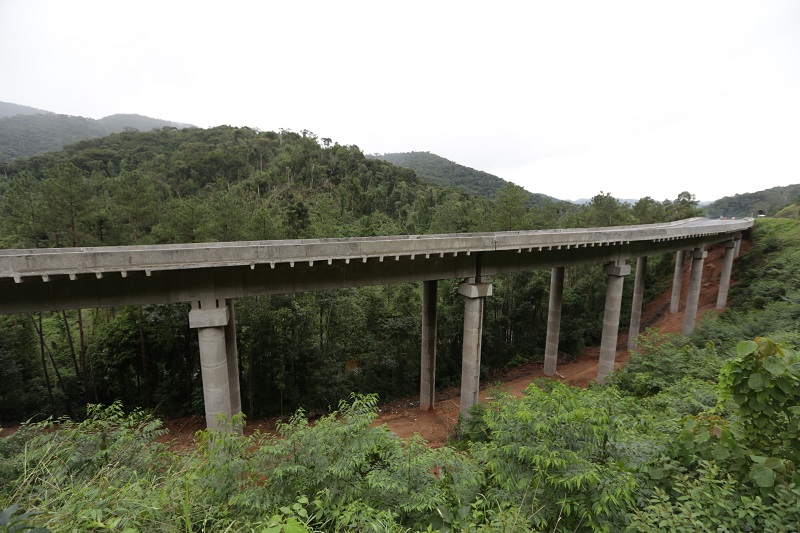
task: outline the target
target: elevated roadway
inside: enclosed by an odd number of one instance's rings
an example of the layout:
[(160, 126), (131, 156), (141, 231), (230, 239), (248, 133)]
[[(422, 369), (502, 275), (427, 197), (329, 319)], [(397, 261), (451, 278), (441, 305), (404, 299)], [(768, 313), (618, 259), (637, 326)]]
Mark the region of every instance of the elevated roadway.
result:
[(731, 238), (752, 226), (752, 219), (732, 220), (689, 219), (672, 223), (601, 228), (331, 239), (239, 242), (137, 246), (0, 250), (0, 313), (198, 301), (211, 292), (217, 300), (248, 296), (428, 280), (469, 278), (565, 265), (622, 261), (629, 258), (692, 249)]
[(632, 271), (627, 260), (637, 258), (630, 336), (634, 343), (638, 331), (647, 256), (676, 252), (671, 311), (678, 311), (685, 255), (691, 256), (690, 286), (685, 307), (684, 332), (694, 327), (706, 246), (725, 241), (726, 250), (717, 306), (725, 306), (733, 259), (737, 255), (742, 233), (753, 227), (753, 219), (717, 220), (694, 218), (670, 223), (630, 226), (530, 231), (353, 238), (46, 249), (0, 249), (0, 314), (162, 303), (190, 302), (189, 325), (198, 330), (206, 418), (209, 427), (224, 428), (216, 416), (236, 414), (241, 408), (235, 328), (234, 300), (242, 297), (407, 282), (423, 282), (420, 408), (433, 408), (435, 393), (437, 280), (460, 279), (459, 292), (465, 299), (464, 335), (462, 361), (461, 411), (465, 417), (478, 396), (484, 301), (493, 293), (486, 276), (546, 268), (552, 269), (547, 338), (544, 358), (546, 375), (556, 371), (564, 273), (565, 266), (592, 263), (603, 263), (608, 282), (598, 377), (600, 383), (613, 370), (624, 278)]

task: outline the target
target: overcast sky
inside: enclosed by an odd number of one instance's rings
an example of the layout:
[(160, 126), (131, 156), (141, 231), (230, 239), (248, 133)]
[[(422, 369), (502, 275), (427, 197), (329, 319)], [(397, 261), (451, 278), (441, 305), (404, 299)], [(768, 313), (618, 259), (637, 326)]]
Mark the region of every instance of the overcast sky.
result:
[(674, 199), (684, 189), (704, 200), (800, 182), (800, 1), (550, 1), (546, 2), (388, 1), (72, 1), (0, 0), (0, 99), (60, 113), (98, 118), (115, 113), (134, 113), (207, 127), (225, 124), (271, 130), (308, 130), (343, 144), (356, 144), (366, 153), (430, 151), (464, 165), (498, 175), (530, 190), (565, 199), (590, 197), (602, 191), (624, 198)]

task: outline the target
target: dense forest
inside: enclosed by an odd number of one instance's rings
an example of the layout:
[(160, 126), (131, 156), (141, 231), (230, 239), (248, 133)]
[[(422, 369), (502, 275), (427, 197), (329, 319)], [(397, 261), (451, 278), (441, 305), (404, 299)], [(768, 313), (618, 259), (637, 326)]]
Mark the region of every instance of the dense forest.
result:
[[(413, 172), (381, 160), (366, 158), (356, 146), (342, 146), (307, 132), (261, 132), (221, 126), (210, 130), (165, 128), (154, 132), (128, 132), (76, 143), (65, 150), (0, 165), (0, 247), (23, 248), (411, 234), (615, 225), (685, 218), (697, 214), (696, 203), (687, 192), (671, 203), (644, 199), (632, 207), (599, 193), (589, 205), (565, 210), (553, 203), (529, 207), (524, 190), (508, 183), (495, 201), (422, 182)], [(323, 409), (354, 391), (378, 393), (385, 399), (413, 392), (418, 384), (421, 298), (419, 285), (412, 284), (243, 299), (236, 303), (244, 406), (248, 415), (281, 414), (299, 407)], [(79, 414), (84, 403), (122, 400), (126, 406), (156, 407), (167, 415), (201, 410), (196, 334), (188, 329), (187, 305), (157, 306), (134, 308), (94, 309), (1, 318), (5, 326), (0, 332), (0, 354), (7, 368), (0, 398), (0, 420), (18, 420), (37, 414)], [(546, 330), (549, 272), (539, 271), (498, 277), (487, 312), (483, 356), (486, 371), (541, 358)], [(600, 267), (570, 267), (565, 295), (562, 350), (574, 354), (600, 337), (605, 285)], [(463, 307), (456, 280), (444, 280), (441, 285), (437, 382), (444, 386), (459, 380)], [(652, 263), (650, 285), (656, 291), (658, 276), (671, 268), (667, 255)]]
[(767, 216), (774, 216), (783, 208), (792, 203), (797, 203), (800, 198), (800, 184), (772, 188), (752, 193), (737, 194), (731, 197), (723, 197), (704, 207), (703, 211), (711, 218), (728, 217), (741, 217), (756, 216), (760, 214)]
[(130, 129), (145, 131), (165, 127), (190, 127), (188, 125), (132, 114), (114, 114), (98, 120), (88, 118), (57, 114), (11, 103), (0, 102), (0, 163), (23, 157), (29, 157), (61, 149), (67, 145), (84, 139), (100, 137)]
[[(413, 169), (418, 177), (425, 181), (493, 199), (497, 199), (502, 189), (510, 183), (494, 175), (458, 164), (429, 152), (409, 152), (405, 153), (392, 153), (376, 154), (367, 156), (385, 160), (395, 165)], [(559, 203), (561, 208), (567, 207), (570, 202), (560, 202), (556, 199), (542, 194), (525, 191), (529, 205), (547, 205), (553, 202)]]
[(690, 337), (646, 333), (625, 369), (612, 375), (609, 385), (578, 389), (547, 380), (535, 381), (519, 399), (496, 392), (494, 401), (477, 405), (450, 445), (433, 450), (419, 437), (402, 442), (384, 427), (371, 427), (377, 411), (375, 395), (355, 395), (311, 424), (302, 410), (279, 424), (277, 435), (199, 431), (195, 448), (178, 452), (163, 443), (162, 423), (141, 411), (126, 414), (119, 403), (90, 407), (85, 420), (31, 423), (0, 443), (0, 528), (40, 527), (39, 531), (254, 531), (265, 532), (370, 531), (393, 532), (611, 532), (714, 531), (797, 532), (800, 528), (800, 358), (797, 353), (800, 299), (800, 223), (789, 220), (759, 220), (753, 232), (753, 247), (737, 261), (730, 308), (722, 315), (707, 317)]

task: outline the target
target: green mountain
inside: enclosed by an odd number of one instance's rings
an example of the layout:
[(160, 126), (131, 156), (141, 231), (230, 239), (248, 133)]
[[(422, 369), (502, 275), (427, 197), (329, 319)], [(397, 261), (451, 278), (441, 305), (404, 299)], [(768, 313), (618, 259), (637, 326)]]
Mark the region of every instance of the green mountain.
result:
[(777, 218), (787, 218), (796, 220), (800, 220), (800, 202), (796, 202), (785, 207), (778, 212), (774, 216)]
[[(422, 179), (432, 183), (457, 189), (469, 193), (495, 199), (499, 196), (500, 190), (510, 182), (491, 174), (464, 166), (429, 152), (408, 152), (406, 153), (394, 153), (376, 154), (367, 157), (372, 157), (390, 162), (395, 165), (411, 169)], [(541, 206), (561, 201), (542, 194), (525, 191), (529, 206)]]
[(109, 135), (131, 129), (144, 131), (166, 127), (186, 128), (191, 125), (177, 123), (133, 114), (116, 114), (97, 120), (89, 118), (57, 114), (25, 106), (0, 101), (0, 162), (5, 162), (22, 157), (28, 157), (58, 150), (65, 146), (81, 140)]
[(772, 216), (788, 205), (798, 202), (800, 198), (800, 184), (772, 188), (752, 193), (737, 194), (733, 196), (724, 197), (713, 202), (704, 208), (704, 212), (711, 218), (723, 217), (733, 217), (754, 216), (760, 214)]
[(0, 101), (0, 117), (8, 117), (18, 115), (52, 114), (50, 113), (51, 112), (27, 106)]

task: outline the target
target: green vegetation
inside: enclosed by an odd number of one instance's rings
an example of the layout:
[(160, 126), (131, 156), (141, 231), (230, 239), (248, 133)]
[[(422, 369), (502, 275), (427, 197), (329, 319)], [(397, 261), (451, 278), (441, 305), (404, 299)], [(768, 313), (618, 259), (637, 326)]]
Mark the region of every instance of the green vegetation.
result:
[(774, 216), (782, 209), (792, 203), (796, 203), (800, 197), (800, 183), (788, 186), (776, 187), (752, 193), (738, 194), (731, 197), (724, 197), (715, 201), (702, 209), (710, 218), (729, 217), (741, 217), (756, 216), (760, 214), (768, 216)]
[[(510, 183), (494, 175), (458, 164), (429, 152), (409, 152), (407, 153), (394, 153), (376, 154), (369, 156), (390, 162), (395, 165), (408, 168), (414, 171), (420, 179), (435, 184), (452, 188), (469, 193), (484, 196), (493, 199), (499, 198), (503, 190), (508, 187)], [(573, 206), (569, 202), (561, 201), (542, 194), (528, 192), (520, 188), (521, 193), (525, 198), (526, 204), (530, 206), (534, 205), (545, 206), (555, 202), (559, 210), (567, 210)]]
[(0, 102), (0, 163), (7, 162), (18, 158), (34, 156), (61, 149), (67, 145), (85, 139), (93, 138), (134, 129), (144, 131), (166, 127), (190, 127), (188, 125), (131, 114), (116, 114), (97, 120), (89, 118), (56, 114), (25, 106)]
[[(237, 303), (243, 402), (249, 415), (300, 410), (280, 424), (277, 435), (198, 432), (196, 448), (168, 447), (162, 424), (149, 412), (188, 412), (200, 406), (196, 337), (188, 330), (185, 305), (151, 306), (2, 317), (0, 324), (0, 416), (72, 415), (28, 424), (0, 442), (0, 532), (44, 528), (54, 531), (511, 531), (518, 532), (651, 531), (798, 531), (800, 522), (800, 362), (797, 353), (800, 306), (800, 222), (765, 218), (753, 230), (753, 247), (737, 261), (729, 311), (705, 319), (690, 338), (646, 334), (625, 370), (613, 375), (610, 386), (578, 389), (540, 379), (520, 398), (504, 397), (477, 406), (452, 445), (433, 450), (419, 438), (401, 441), (384, 427), (373, 427), (378, 396), (405, 394), (418, 383), (419, 287), (406, 285), (245, 299)], [(672, 202), (641, 201), (630, 208), (604, 192), (571, 213), (528, 206), (519, 191), (508, 187), (495, 202), (420, 182), (413, 173), (311, 135), (221, 128), (210, 130), (131, 132), (75, 145), (64, 151), (4, 165), (0, 222), (6, 247), (165, 242), (176, 240), (342, 235), (434, 231), (453, 222), (466, 230), (512, 229), (523, 220), (526, 227), (622, 224), (683, 217), (697, 208), (688, 192)], [(487, 303), (483, 358), (487, 368), (515, 364), (541, 353), (546, 319), (548, 272), (534, 272), (494, 278), (496, 293)], [(571, 267), (566, 277), (562, 345), (571, 351), (597, 339), (603, 301), (602, 272), (592, 267)], [(441, 282), (437, 377), (446, 384), (459, 374), (462, 302), (454, 281)], [(672, 272), (668, 258), (651, 262), (649, 287), (658, 291), (657, 276)], [(227, 423), (241, 428), (243, 416)]]
[[(0, 505), (11, 522), (62, 531), (429, 531), (609, 532), (614, 531), (798, 531), (800, 504), (797, 442), (800, 435), (800, 367), (796, 352), (764, 338), (742, 342), (722, 369), (717, 402), (698, 414), (659, 409), (667, 403), (683, 404), (680, 392), (640, 396), (614, 386), (577, 389), (543, 379), (530, 386), (522, 398), (505, 397), (476, 407), (462, 434), (461, 453), (450, 447), (431, 449), (418, 437), (402, 442), (384, 427), (374, 427), (376, 396), (356, 396), (310, 426), (301, 410), (278, 428), (278, 435), (255, 434), (248, 437), (209, 430), (198, 432), (196, 450), (177, 455), (155, 439), (165, 434), (159, 422), (137, 411), (126, 416), (117, 402), (106, 408), (91, 406), (86, 421), (30, 424), (0, 442)], [(13, 519), (13, 513), (21, 508), (27, 511)]]
[(50, 112), (43, 110), (23, 105), (0, 101), (0, 117), (6, 117), (18, 115), (47, 114)]
[[(507, 183), (495, 201), (422, 182), (412, 171), (364, 156), (356, 146), (342, 146), (307, 132), (259, 132), (245, 128), (218, 127), (210, 130), (165, 128), (150, 132), (129, 132), (78, 142), (62, 151), (0, 165), (0, 245), (9, 248), (110, 245), (436, 233), (611, 225), (683, 218), (697, 213), (689, 192), (672, 202), (642, 201), (631, 207), (601, 192), (587, 205), (564, 212), (554, 203), (530, 207), (522, 189)], [(418, 381), (421, 291), (415, 284), (241, 299), (236, 302), (243, 405), (248, 416), (283, 415), (299, 407), (323, 411), (352, 392), (377, 393), (384, 399), (412, 394)], [(186, 304), (72, 311), (31, 316), (0, 317), (0, 359), (6, 366), (0, 396), (0, 419), (12, 421), (49, 414), (81, 416), (84, 404), (122, 401), (127, 408), (156, 407), (159, 414), (198, 413), (202, 407), (196, 333), (188, 329)], [(488, 301), (482, 360), (487, 371), (542, 358), (550, 275), (542, 270), (494, 278), (495, 295)], [(600, 265), (570, 267), (565, 292), (562, 350), (572, 353), (599, 339), (604, 301), (604, 279)], [(442, 387), (456, 383), (460, 377), (463, 303), (454, 280), (440, 283), (439, 334), (437, 381)], [(647, 288), (657, 290), (659, 276), (671, 269), (669, 256), (651, 261)]]
[(800, 202), (796, 202), (783, 208), (773, 215), (777, 218), (787, 218), (796, 220), (800, 220)]

